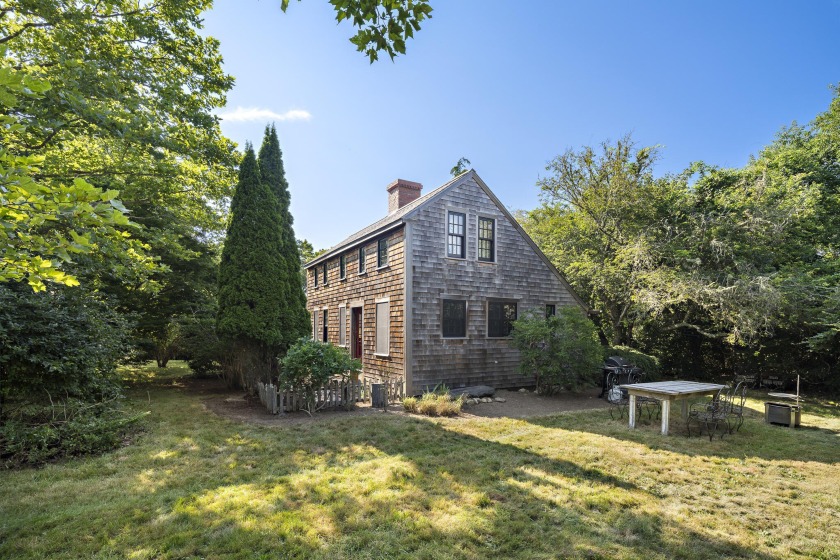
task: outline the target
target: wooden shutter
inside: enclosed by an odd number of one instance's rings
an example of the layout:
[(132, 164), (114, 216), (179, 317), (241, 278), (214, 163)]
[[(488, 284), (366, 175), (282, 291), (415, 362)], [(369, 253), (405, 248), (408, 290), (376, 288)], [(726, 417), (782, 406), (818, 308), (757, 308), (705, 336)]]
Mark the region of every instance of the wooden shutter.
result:
[(376, 354), (385, 355), (389, 355), (389, 332), (390, 326), (389, 301), (376, 303), (376, 341), (375, 350)]
[(346, 345), (346, 307), (342, 306), (339, 309), (339, 345), (344, 346)]

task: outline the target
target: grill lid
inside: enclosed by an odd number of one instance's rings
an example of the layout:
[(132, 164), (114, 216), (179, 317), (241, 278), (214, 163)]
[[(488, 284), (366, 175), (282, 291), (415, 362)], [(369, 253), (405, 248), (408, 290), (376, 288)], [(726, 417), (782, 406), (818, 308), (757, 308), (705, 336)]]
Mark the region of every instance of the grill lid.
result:
[(624, 358), (620, 356), (611, 356), (606, 359), (604, 363), (604, 368), (621, 368), (632, 367), (632, 364)]

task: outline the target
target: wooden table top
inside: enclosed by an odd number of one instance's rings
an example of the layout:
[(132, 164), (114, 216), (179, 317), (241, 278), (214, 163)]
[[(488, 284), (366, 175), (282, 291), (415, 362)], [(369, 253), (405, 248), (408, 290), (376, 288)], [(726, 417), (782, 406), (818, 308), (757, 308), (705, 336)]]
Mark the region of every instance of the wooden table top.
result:
[(620, 385), (620, 388), (633, 392), (637, 391), (652, 394), (672, 396), (688, 395), (702, 393), (712, 393), (724, 388), (725, 385), (678, 380), (676, 381), (652, 382)]

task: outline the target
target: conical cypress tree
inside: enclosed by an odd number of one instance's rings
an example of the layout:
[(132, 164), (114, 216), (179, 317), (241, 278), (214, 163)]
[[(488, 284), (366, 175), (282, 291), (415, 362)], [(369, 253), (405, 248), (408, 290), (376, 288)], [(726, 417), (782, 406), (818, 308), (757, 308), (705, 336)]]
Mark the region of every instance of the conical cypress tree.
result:
[(219, 336), (228, 343), (231, 349), (227, 366), (230, 384), (245, 383), (250, 386), (256, 378), (267, 376), (272, 369), (277, 350), (284, 340), (281, 322), (285, 307), (283, 279), (286, 267), (283, 255), (283, 240), (277, 224), (280, 220), (276, 198), (269, 186), (262, 182), (252, 146), (246, 143), (246, 150), (239, 172), (239, 179), (231, 205), (231, 215), (219, 270), (219, 307), (217, 325)]
[(259, 166), (262, 182), (269, 186), (275, 197), (278, 205), (279, 219), (277, 223), (282, 242), (283, 267), (281, 281), (283, 288), (283, 297), (281, 327), (282, 328), (280, 350), (284, 354), (291, 344), (309, 332), (309, 316), (306, 306), (305, 294), (300, 283), (300, 256), (293, 228), (293, 218), (290, 212), (290, 195), (284, 169), (281, 151), (275, 127), (271, 125), (266, 127), (263, 143), (259, 152)]

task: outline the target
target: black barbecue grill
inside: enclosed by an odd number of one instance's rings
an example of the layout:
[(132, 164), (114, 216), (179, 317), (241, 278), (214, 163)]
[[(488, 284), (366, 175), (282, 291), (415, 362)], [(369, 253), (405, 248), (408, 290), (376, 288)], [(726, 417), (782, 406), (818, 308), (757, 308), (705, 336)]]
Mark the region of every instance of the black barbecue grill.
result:
[(631, 379), (642, 374), (642, 370), (631, 363), (621, 356), (611, 356), (605, 360), (602, 375), (602, 390), (598, 397), (603, 397), (608, 392), (608, 377), (612, 374), (615, 376), (616, 384), (627, 384), (633, 381)]

